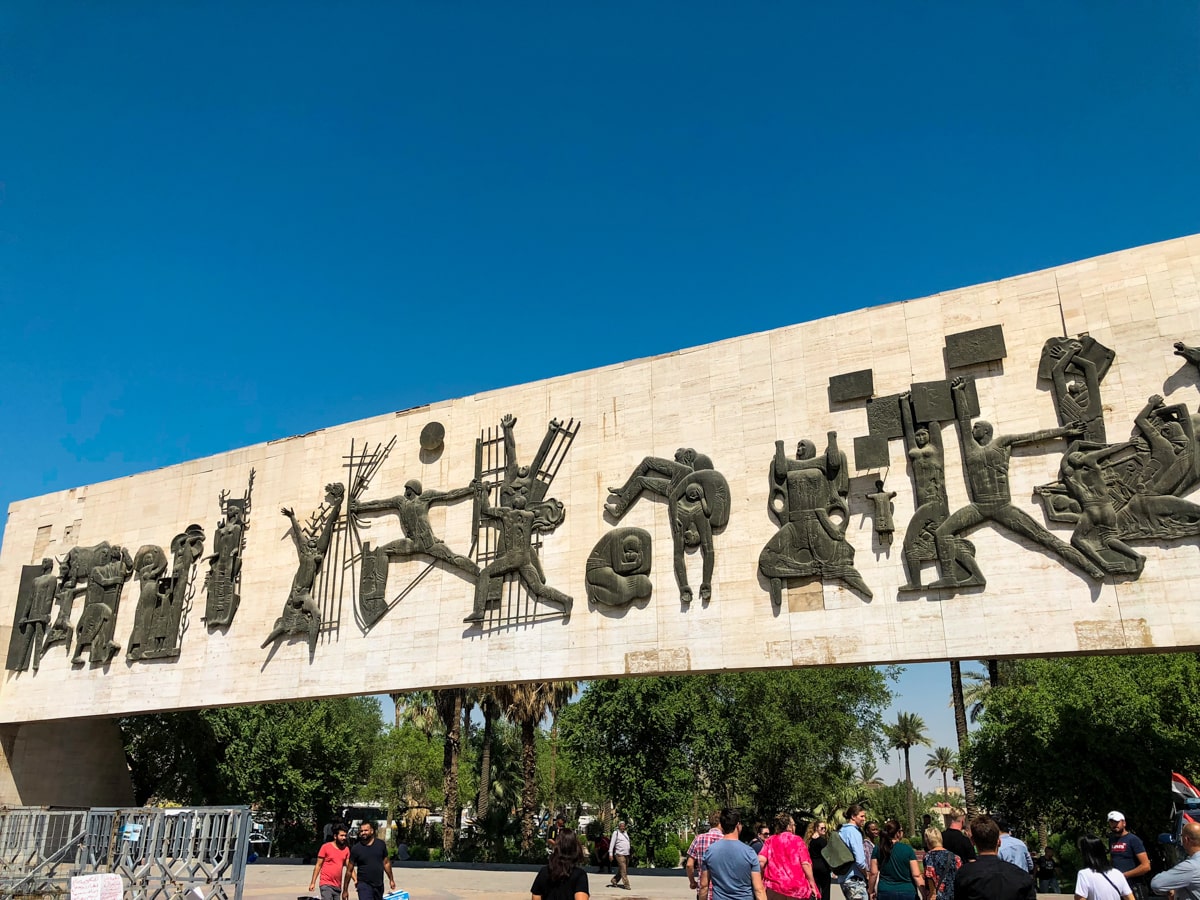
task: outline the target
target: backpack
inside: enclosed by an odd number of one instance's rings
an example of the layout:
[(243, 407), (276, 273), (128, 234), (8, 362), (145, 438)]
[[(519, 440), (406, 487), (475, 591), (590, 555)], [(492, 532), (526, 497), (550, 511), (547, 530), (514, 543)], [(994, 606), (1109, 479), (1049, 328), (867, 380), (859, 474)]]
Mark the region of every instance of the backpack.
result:
[(845, 842), (839, 831), (831, 831), (827, 838), (827, 845), (821, 850), (821, 854), (835, 876), (842, 877), (854, 867), (855, 859), (852, 851)]

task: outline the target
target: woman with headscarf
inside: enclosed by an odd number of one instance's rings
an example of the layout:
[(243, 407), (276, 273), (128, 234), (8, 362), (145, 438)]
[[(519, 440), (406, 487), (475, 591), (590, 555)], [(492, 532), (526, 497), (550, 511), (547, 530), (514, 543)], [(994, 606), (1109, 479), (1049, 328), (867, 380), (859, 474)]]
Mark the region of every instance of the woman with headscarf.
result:
[(768, 900), (806, 900), (819, 896), (810, 856), (806, 842), (796, 834), (795, 822), (790, 815), (783, 813), (775, 818), (775, 833), (768, 837), (758, 855), (762, 871), (762, 879)]
[(1134, 895), (1124, 875), (1111, 864), (1105, 844), (1097, 837), (1088, 835), (1080, 837), (1077, 843), (1084, 866), (1078, 871), (1074, 894), (1076, 900), (1134, 900)]
[(586, 872), (579, 864), (583, 857), (583, 850), (573, 830), (564, 828), (559, 831), (555, 846), (546, 865), (539, 870), (531, 888), (531, 900), (589, 900), (589, 886)]

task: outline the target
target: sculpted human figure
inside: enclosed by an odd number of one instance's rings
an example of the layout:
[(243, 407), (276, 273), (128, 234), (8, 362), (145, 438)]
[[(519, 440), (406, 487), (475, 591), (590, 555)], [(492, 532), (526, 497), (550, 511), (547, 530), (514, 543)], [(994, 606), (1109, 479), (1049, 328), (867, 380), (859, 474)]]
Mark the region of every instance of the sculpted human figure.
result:
[[(948, 500), (945, 484), (944, 455), (940, 423), (934, 422), (918, 426), (915, 420), (909, 391), (900, 396), (901, 423), (915, 489), (916, 509), (906, 529), (903, 544), (903, 558), (909, 581), (900, 587), (900, 591), (922, 591), (921, 562), (937, 559), (935, 532), (949, 515)], [(983, 585), (985, 581), (974, 558), (974, 547), (964, 538), (955, 538), (953, 546), (956, 583), (961, 587)]]
[(573, 604), (573, 598), (547, 585), (540, 561), (532, 546), (533, 532), (550, 530), (562, 521), (562, 506), (556, 501), (538, 504), (535, 512), (526, 508), (526, 493), (517, 490), (512, 496), (512, 507), (490, 507), (486, 491), (480, 491), (480, 516), (497, 520), (500, 526), (496, 557), (478, 575), (472, 612), (464, 618), (464, 622), (475, 623), (483, 621), (494, 580), (515, 572), (523, 584), (538, 598), (559, 605), (568, 615)]
[(46, 633), (51, 621), (51, 616), (59, 580), (54, 572), (54, 562), (52, 558), (43, 558), (40, 565), (40, 571), (28, 584), (23, 577), (17, 600), (20, 609), (16, 616), (15, 629), (12, 635), (8, 660), (10, 668), (16, 671), (24, 671), (30, 668), (37, 673), (43, 652)]
[(61, 560), (59, 566), (59, 587), (56, 597), (59, 607), (59, 612), (46, 636), (44, 644), (45, 649), (57, 643), (65, 643), (69, 648), (74, 631), (70, 620), (75, 596), (86, 593), (89, 574), (96, 566), (109, 562), (111, 545), (105, 541), (95, 545), (72, 547)]
[(691, 448), (679, 448), (672, 459), (645, 457), (621, 487), (609, 489), (610, 497), (604, 508), (619, 521), (643, 493), (664, 497), (667, 501), (672, 533), (674, 569), (682, 603), (690, 603), (694, 598), (687, 576), (685, 555), (687, 547), (698, 547), (702, 557), (702, 579), (698, 593), (702, 602), (708, 602), (712, 593), (711, 582), (715, 564), (713, 532), (727, 524), (730, 508), (730, 492), (725, 478), (714, 470), (710, 459)]
[[(154, 545), (146, 545), (138, 549), (133, 559), (134, 577), (140, 582), (139, 595), (135, 610), (134, 627), (129, 640), (128, 657), (140, 660), (153, 627), (151, 621), (164, 600), (164, 588), (160, 583), (167, 571), (168, 561), (161, 547)], [(165, 590), (169, 593), (169, 585)]]
[(228, 502), (225, 508), (226, 518), (220, 521), (214, 536), (213, 546), (214, 552), (209, 558), (210, 568), (207, 577), (207, 597), (205, 621), (209, 627), (228, 626), (231, 622), (241, 602), (237, 590), (241, 568), (245, 525), (244, 507), (238, 502)]
[(1119, 529), (1125, 538), (1168, 538), (1200, 534), (1200, 506), (1179, 496), (1190, 491), (1200, 478), (1200, 449), (1197, 444), (1194, 421), (1183, 404), (1166, 406), (1161, 396), (1153, 395), (1135, 419), (1137, 436), (1131, 444), (1136, 450), (1138, 457), (1130, 461), (1125, 484), (1127, 498), (1117, 517)]
[[(783, 441), (776, 441), (776, 450), (771, 469), (772, 490), (769, 508), (782, 525), (760, 553), (759, 569), (770, 581), (770, 599), (776, 608), (781, 607), (783, 578), (818, 576), (823, 579), (840, 580), (869, 599), (873, 594), (853, 565), (854, 549), (845, 538), (844, 524), (848, 519), (849, 474), (846, 456), (838, 449), (837, 432), (830, 431), (825, 453), (818, 458), (813, 441), (800, 440), (794, 461), (786, 458)], [(841, 526), (830, 515), (836, 510), (845, 517)]]
[(308, 535), (302, 530), (291, 508), (284, 508), (280, 511), (291, 523), (290, 533), (297, 552), (298, 565), (282, 615), (277, 619), (271, 632), (263, 644), (264, 648), (282, 636), (290, 634), (307, 634), (310, 652), (314, 652), (321, 625), (321, 611), (311, 595), (323, 564), (345, 495), (344, 485), (334, 483), (326, 486), (326, 502), (329, 506), (318, 534)]
[(38, 671), (43, 651), (44, 637), (49, 626), (58, 583), (54, 570), (53, 560), (49, 558), (42, 558), (42, 573), (34, 579), (31, 601), (23, 623), (32, 633), (30, 663), (34, 672)]
[(118, 546), (111, 546), (108, 561), (94, 567), (89, 571), (85, 599), (85, 605), (76, 628), (76, 648), (71, 660), (72, 665), (83, 665), (82, 653), (85, 648), (89, 649), (89, 659), (92, 664), (107, 664), (121, 648), (112, 640), (121, 592), (124, 584), (133, 574), (133, 562), (127, 550)]
[(1009, 481), (1009, 465), (1013, 446), (1083, 434), (1083, 424), (1022, 434), (996, 436), (990, 423), (980, 420), (972, 425), (964, 395), (965, 380), (956, 377), (951, 385), (971, 503), (951, 514), (937, 529), (935, 535), (941, 578), (931, 586), (941, 588), (956, 588), (961, 586), (954, 573), (955, 548), (953, 541), (956, 536), (989, 520), (1003, 525), (1042, 546), (1097, 580), (1104, 578), (1104, 572), (1075, 548), (1065, 543), (1041, 526), (1022, 510), (1012, 505)]
[(651, 536), (644, 528), (616, 528), (602, 536), (587, 559), (585, 580), (588, 598), (597, 605), (614, 606), (625, 606), (638, 600), (648, 599), (653, 591), (649, 575), (651, 568)]
[(404, 537), (370, 550), (369, 544), (364, 546), (363, 554), (373, 553), (386, 557), (404, 557), (414, 555), (426, 555), (444, 562), (473, 578), (479, 574), (478, 565), (467, 557), (453, 552), (434, 532), (429, 519), (429, 509), (435, 503), (450, 503), (476, 494), (481, 490), (478, 483), (448, 491), (425, 490), (419, 480), (413, 479), (405, 483), (404, 495), (372, 501), (350, 500), (349, 511), (354, 514), (393, 512), (398, 516)]
[(1108, 573), (1140, 575), (1146, 560), (1120, 538), (1115, 507), (1100, 462), (1107, 457), (1125, 450), (1125, 444), (1086, 451), (1073, 449), (1064, 456), (1060, 471), (1062, 482), (1081, 509), (1070, 543)]
[(1060, 425), (1065, 426), (1082, 422), (1085, 428), (1082, 439), (1100, 444), (1106, 443), (1106, 436), (1097, 365), (1082, 354), (1084, 344), (1076, 339), (1048, 345), (1048, 352), (1055, 361), (1051, 370), (1053, 389)]
[(897, 496), (896, 492), (888, 492), (884, 490), (884, 484), (883, 480), (876, 480), (876, 492), (865, 495), (867, 499), (872, 501), (874, 510), (873, 520), (875, 533), (879, 536), (880, 543), (885, 546), (890, 546), (895, 529), (893, 517), (893, 500)]

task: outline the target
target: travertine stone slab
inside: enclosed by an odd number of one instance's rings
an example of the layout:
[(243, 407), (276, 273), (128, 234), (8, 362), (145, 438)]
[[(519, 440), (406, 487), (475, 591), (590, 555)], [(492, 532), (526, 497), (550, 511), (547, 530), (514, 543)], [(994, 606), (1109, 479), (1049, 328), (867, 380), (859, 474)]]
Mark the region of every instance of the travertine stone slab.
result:
[[(1189, 605), (1200, 571), (1196, 540), (1137, 543), (1146, 560), (1141, 578), (1094, 581), (1014, 532), (990, 523), (968, 533), (987, 588), (903, 594), (902, 543), (915, 507), (896, 398), (912, 390), (928, 413), (946, 421), (943, 386), (955, 374), (946, 363), (971, 365), (979, 414), (1002, 436), (1055, 428), (1059, 423), (1047, 384), (1036, 377), (1046, 339), (1089, 335), (1117, 354), (1102, 387), (1108, 439), (1123, 442), (1151, 394), (1195, 412), (1200, 403), (1200, 373), (1173, 352), (1173, 342), (1200, 343), (1200, 237), (1188, 237), (982, 285), (404, 411), (11, 504), (0, 559), (0, 643), (7, 651), (22, 568), (104, 540), (129, 548), (165, 546), (192, 522), (215, 534), (220, 491), (240, 492), (255, 469), (253, 508), (242, 561), (241, 605), (230, 628), (210, 631), (201, 623), (203, 563), (178, 658), (130, 665), (124, 653), (133, 627), (138, 582), (125, 585), (113, 639), (123, 650), (107, 667), (71, 667), (62, 645), (48, 650), (38, 671), (5, 672), (0, 683), (0, 723), (108, 716), (214, 705), (486, 683), (732, 669), (1200, 647), (1200, 624)], [(569, 619), (544, 603), (517, 624), (473, 627), (462, 621), (473, 605), (474, 583), (460, 571), (418, 556), (393, 559), (388, 578), (389, 611), (367, 631), (354, 614), (358, 585), (353, 553), (326, 559), (338, 599), (311, 658), (303, 639), (260, 648), (287, 599), (298, 561), (279, 507), (294, 507), (301, 521), (319, 507), (326, 483), (346, 481), (343, 458), (352, 447), (397, 442), (362, 499), (399, 496), (410, 478), (437, 492), (466, 487), (475, 476), (475, 442), (511, 412), (519, 461), (531, 461), (552, 417), (582, 425), (547, 494), (565, 504), (565, 519), (543, 538), (539, 559), (547, 583), (575, 598)], [(649, 533), (652, 547), (651, 597), (624, 608), (591, 606), (585, 590), (587, 556), (614, 524), (603, 512), (609, 486), (621, 485), (642, 460), (690, 447), (707, 456), (728, 482), (730, 522), (715, 534), (711, 602), (682, 603), (674, 575), (672, 525), (666, 503), (644, 497), (619, 523)], [(775, 441), (782, 440), (789, 458), (802, 438), (824, 449), (829, 431), (894, 490), (894, 543), (880, 546), (863, 496), (874, 482), (852, 472), (848, 515), (831, 517), (855, 552), (853, 564), (874, 595), (870, 601), (837, 582), (797, 581), (777, 611), (758, 568), (759, 553), (780, 527), (768, 508)], [(1007, 476), (1013, 504), (1066, 542), (1071, 526), (1048, 522), (1033, 489), (1059, 477), (1064, 440), (1017, 448)], [(472, 500), (433, 505), (428, 518), (435, 534), (457, 553), (472, 547)], [(944, 425), (946, 498), (952, 511), (969, 503), (957, 429)], [(878, 399), (830, 408), (831, 378), (868, 370)], [(396, 515), (376, 515), (361, 535), (376, 547), (403, 536)], [(422, 449), (421, 434), (432, 421), (445, 427), (440, 452)], [(702, 556), (692, 548), (683, 560), (693, 587), (702, 581)], [(938, 576), (931, 561), (921, 572), (926, 584)]]

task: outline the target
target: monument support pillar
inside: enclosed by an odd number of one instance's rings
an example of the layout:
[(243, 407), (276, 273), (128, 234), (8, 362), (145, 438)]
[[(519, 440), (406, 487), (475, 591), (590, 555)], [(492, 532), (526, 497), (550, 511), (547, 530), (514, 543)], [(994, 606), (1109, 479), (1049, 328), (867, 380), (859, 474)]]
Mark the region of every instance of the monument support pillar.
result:
[(0, 725), (0, 805), (79, 807), (102, 806), (128, 807), (134, 804), (132, 783), (116, 719), (76, 719), (55, 721)]

